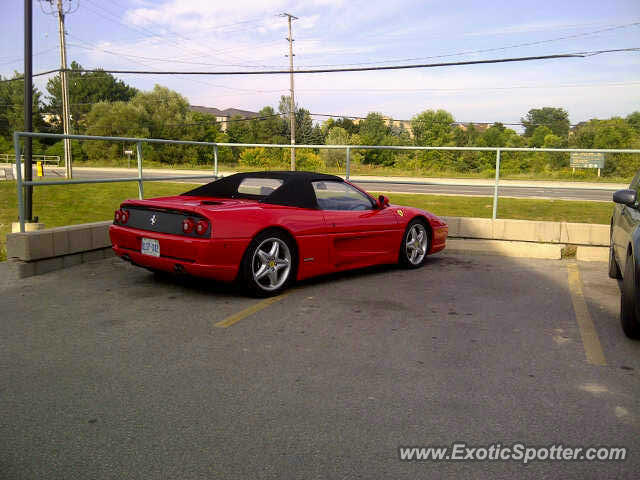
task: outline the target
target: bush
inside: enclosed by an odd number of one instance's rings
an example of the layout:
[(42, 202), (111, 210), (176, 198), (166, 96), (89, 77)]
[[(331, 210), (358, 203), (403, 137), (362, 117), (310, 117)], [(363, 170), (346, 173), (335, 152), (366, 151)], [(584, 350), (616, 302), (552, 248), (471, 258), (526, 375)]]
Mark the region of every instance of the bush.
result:
[[(58, 156), (60, 159), (60, 165), (64, 165), (64, 145), (62, 140), (60, 140), (55, 143), (47, 148), (43, 153), (49, 156)], [(71, 140), (71, 146), (72, 162), (81, 161), (85, 160), (85, 155), (80, 142), (76, 140)]]
[(296, 152), (296, 170), (313, 171), (317, 172), (323, 170), (324, 166), (324, 162), (322, 160), (319, 155), (307, 149), (298, 149)]
[(262, 147), (258, 147), (256, 148), (249, 148), (242, 151), (240, 155), (239, 162), (241, 166), (267, 170), (285, 168), (285, 163), (283, 158), (283, 154), (288, 154), (288, 151), (281, 151), (278, 149), (269, 149)]

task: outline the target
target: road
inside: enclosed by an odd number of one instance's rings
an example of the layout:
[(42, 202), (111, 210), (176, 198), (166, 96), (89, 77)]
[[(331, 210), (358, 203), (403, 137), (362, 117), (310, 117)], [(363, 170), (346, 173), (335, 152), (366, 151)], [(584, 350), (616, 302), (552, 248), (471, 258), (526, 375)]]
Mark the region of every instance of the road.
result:
[[(599, 201), (608, 202), (612, 201), (612, 195), (615, 190), (573, 188), (575, 189), (547, 187), (525, 187), (499, 186), (499, 197), (526, 198), (555, 199), (570, 200)], [(383, 184), (375, 182), (357, 181), (356, 184), (367, 190), (390, 192), (397, 192), (446, 195), (479, 196), (494, 196), (494, 186), (474, 185), (446, 185), (442, 184), (422, 185), (415, 185), (396, 183)]]
[[(430, 258), (424, 268), (409, 271), (387, 266), (304, 281), (285, 296), (266, 301), (248, 298), (234, 288), (205, 281), (158, 276), (113, 257), (10, 283), (0, 274), (1, 335), (0, 478), (112, 479), (117, 478), (331, 479), (502, 478), (636, 478), (640, 468), (640, 343), (625, 338), (618, 323), (619, 293), (617, 281), (607, 278), (607, 264), (450, 254), (445, 251)], [(398, 446), (447, 446), (455, 442), (476, 446), (524, 444), (528, 446), (618, 446), (630, 449), (625, 462), (493, 461), (404, 462), (399, 460)], [(599, 347), (604, 357), (593, 365), (586, 354)], [(582, 335), (586, 319), (594, 325), (591, 335)]]
[[(614, 191), (625, 187), (624, 185), (604, 184), (585, 184), (577, 182), (559, 182), (515, 181), (503, 180), (499, 188), (500, 197), (555, 199), (586, 201), (597, 201), (610, 202)], [(417, 185), (409, 179), (403, 179), (395, 183), (380, 183), (380, 177), (374, 177), (375, 180), (359, 177), (352, 177), (353, 182), (367, 190), (395, 193), (410, 193), (473, 196), (493, 196), (494, 190), (493, 180), (471, 179), (424, 179), (427, 185)], [(74, 178), (81, 179), (116, 178), (137, 176), (136, 169), (111, 168), (81, 168), (74, 168)], [(150, 177), (206, 174), (211, 171), (184, 171), (150, 169), (145, 171), (145, 176)], [(64, 178), (64, 169), (58, 168), (46, 168), (46, 176), (54, 178)], [(203, 183), (207, 180), (185, 180), (190, 183)]]

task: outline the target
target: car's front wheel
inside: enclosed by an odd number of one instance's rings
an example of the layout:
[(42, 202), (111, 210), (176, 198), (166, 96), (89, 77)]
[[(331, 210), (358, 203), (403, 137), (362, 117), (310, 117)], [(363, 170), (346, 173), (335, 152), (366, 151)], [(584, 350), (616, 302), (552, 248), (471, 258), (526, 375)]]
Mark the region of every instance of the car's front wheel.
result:
[(430, 236), (428, 228), (423, 219), (414, 219), (408, 225), (404, 234), (399, 254), (399, 263), (407, 268), (418, 268), (424, 264), (430, 248)]
[(636, 268), (633, 254), (629, 254), (625, 266), (625, 271), (622, 284), (620, 318), (623, 331), (628, 337), (636, 339), (640, 338), (640, 324), (638, 312), (638, 300), (636, 288)]
[(295, 279), (296, 263), (295, 249), (291, 240), (284, 233), (277, 231), (265, 231), (255, 237), (248, 248), (243, 261), (243, 279), (250, 292), (258, 296), (265, 297), (279, 294)]

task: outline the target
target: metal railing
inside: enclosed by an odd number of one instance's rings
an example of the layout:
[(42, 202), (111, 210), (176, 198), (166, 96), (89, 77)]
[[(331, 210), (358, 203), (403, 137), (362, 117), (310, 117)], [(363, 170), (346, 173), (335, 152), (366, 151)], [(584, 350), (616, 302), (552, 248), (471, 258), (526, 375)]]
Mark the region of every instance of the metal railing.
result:
[[(60, 156), (54, 155), (32, 155), (32, 159), (35, 161), (40, 161), (44, 163), (55, 163), (58, 167), (60, 164)], [(15, 159), (14, 155), (5, 153), (6, 154), (0, 154), (0, 161), (4, 160), (3, 164), (4, 163), (14, 163)], [(24, 155), (21, 155), (21, 160), (24, 160)]]
[[(497, 216), (501, 156), (502, 152), (545, 152), (568, 153), (575, 152), (640, 154), (640, 149), (575, 149), (541, 148), (491, 147), (434, 147), (410, 146), (341, 145), (275, 144), (233, 143), (221, 143), (197, 141), (140, 138), (130, 137), (117, 137), (20, 132), (14, 132), (14, 142), (16, 170), (20, 231), (24, 232), (25, 217), (23, 197), (23, 187), (31, 186), (130, 182), (134, 181), (138, 183), (139, 198), (143, 199), (144, 181), (163, 181), (193, 179), (205, 179), (218, 178), (218, 147), (254, 147), (288, 149), (311, 149), (346, 150), (345, 177), (349, 181), (351, 166), (351, 150), (439, 151), (470, 151), (495, 153), (495, 180), (493, 188), (493, 198), (492, 219), (496, 220)], [(37, 181), (23, 181), (21, 172), (20, 137), (66, 139), (96, 141), (108, 141), (132, 143), (136, 144), (136, 150), (138, 173), (137, 177), (72, 180)], [(182, 175), (143, 177), (142, 143), (155, 144), (188, 145), (213, 147), (214, 162), (212, 175)], [(432, 183), (416, 181), (376, 180), (375, 183), (386, 184), (432, 185)]]

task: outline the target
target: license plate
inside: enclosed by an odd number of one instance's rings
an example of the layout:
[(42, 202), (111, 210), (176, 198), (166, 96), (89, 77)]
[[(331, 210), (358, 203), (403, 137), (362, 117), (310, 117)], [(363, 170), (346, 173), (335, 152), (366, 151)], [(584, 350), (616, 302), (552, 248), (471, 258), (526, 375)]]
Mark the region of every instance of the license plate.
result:
[(160, 250), (159, 241), (154, 239), (142, 238), (141, 249), (141, 253), (147, 255), (158, 257), (160, 256)]

